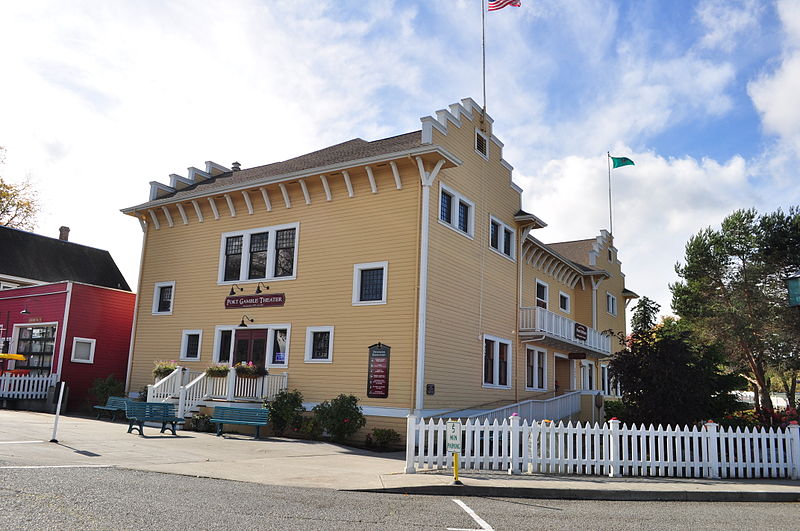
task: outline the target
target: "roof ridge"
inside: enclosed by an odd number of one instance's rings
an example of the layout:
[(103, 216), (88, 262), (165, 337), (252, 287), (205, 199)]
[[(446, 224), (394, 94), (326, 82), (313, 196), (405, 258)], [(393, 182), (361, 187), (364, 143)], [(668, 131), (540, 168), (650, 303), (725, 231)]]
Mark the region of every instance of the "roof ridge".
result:
[(111, 254), (108, 250), (80, 243), (74, 242), (67, 240), (63, 240), (60, 238), (45, 235), (38, 233), (4, 225), (0, 225), (0, 229), (4, 229), (16, 231), (31, 236), (53, 240), (66, 244), (83, 247), (94, 250), (99, 251), (105, 252)]

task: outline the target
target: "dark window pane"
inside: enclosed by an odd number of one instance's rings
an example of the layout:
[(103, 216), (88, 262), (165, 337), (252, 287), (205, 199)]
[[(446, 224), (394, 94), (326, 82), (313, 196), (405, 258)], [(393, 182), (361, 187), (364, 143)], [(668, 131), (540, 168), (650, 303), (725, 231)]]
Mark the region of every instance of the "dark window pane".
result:
[(477, 133), (476, 134), (476, 150), (480, 152), (481, 154), (486, 155), (487, 153), (486, 144), (486, 140), (481, 134)]
[(251, 360), (254, 365), (261, 367), (263, 367), (265, 362), (266, 356), (266, 349), (267, 341), (265, 337), (263, 338), (254, 338), (252, 342), (252, 358)]
[(220, 342), (219, 346), (218, 359), (220, 363), (228, 363), (230, 359), (230, 349), (231, 345), (232, 333), (230, 330), (225, 330), (220, 332)]
[(376, 268), (374, 269), (363, 269), (360, 273), (361, 278), (360, 289), (360, 301), (381, 301), (383, 298), (383, 278), (384, 272), (383, 268)]
[(494, 341), (486, 339), (484, 346), (484, 375), (483, 380), (484, 384), (494, 384)]
[(280, 230), (276, 232), (276, 247), (275, 270), (275, 277), (292, 276), (293, 274), (295, 239), (295, 229), (288, 229), (284, 230)]
[(537, 352), (537, 379), (537, 388), (545, 388), (545, 352)]
[(324, 331), (322, 332), (313, 332), (312, 337), (312, 359), (329, 359), (329, 350), (330, 332)]
[(534, 368), (535, 370), (534, 361), (534, 353), (528, 350), (526, 360), (526, 386), (530, 388), (534, 387)]
[(458, 228), (465, 233), (469, 233), (469, 205), (464, 202), (459, 202), (458, 221)]
[(443, 191), (441, 192), (440, 213), (440, 219), (448, 224), (452, 223), (452, 201), (453, 197), (448, 193)]
[(537, 283), (536, 288), (536, 296), (537, 300), (536, 302), (537, 306), (547, 309), (547, 287), (543, 284)]
[(243, 240), (243, 236), (235, 236), (226, 238), (226, 252), (225, 263), (224, 280), (227, 281), (239, 280), (240, 276), (241, 260)]
[(236, 340), (234, 356), (234, 364), (247, 363), (248, 359), (248, 352), (250, 344), (249, 339), (245, 338), (241, 338)]
[(188, 334), (186, 342), (186, 350), (183, 357), (188, 358), (195, 359), (199, 358), (199, 334)]
[(492, 221), (490, 224), (490, 243), (491, 247), (495, 249), (499, 249), (499, 226), (496, 222)]
[(266, 278), (266, 274), (268, 247), (268, 239), (269, 233), (265, 232), (263, 233), (258, 233), (250, 235), (250, 249), (248, 279)]
[(157, 311), (160, 312), (168, 312), (171, 310), (172, 294), (172, 286), (163, 286), (159, 288), (159, 297)]
[(504, 247), (503, 251), (506, 255), (511, 256), (512, 252), (512, 232), (504, 228)]
[(27, 338), (18, 340), (17, 353), (26, 355), (27, 359), (24, 361), (17, 361), (15, 365), (15, 369), (26, 369), (31, 370), (31, 375), (36, 376), (44, 376), (50, 374), (54, 344), (55, 327), (28, 327), (20, 329), (20, 338)]
[(499, 385), (507, 385), (508, 370), (508, 345), (504, 343), (499, 343), (498, 371), (499, 381)]

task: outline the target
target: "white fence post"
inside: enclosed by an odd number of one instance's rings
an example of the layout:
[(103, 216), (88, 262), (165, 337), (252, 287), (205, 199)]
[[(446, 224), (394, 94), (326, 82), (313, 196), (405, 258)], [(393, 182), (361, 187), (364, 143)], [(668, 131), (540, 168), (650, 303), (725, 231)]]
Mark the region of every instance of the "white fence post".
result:
[(405, 474), (414, 474), (416, 470), (414, 465), (415, 455), (416, 429), (417, 425), (417, 418), (414, 414), (410, 414), (407, 416), (406, 453), (406, 465)]
[(510, 446), (509, 455), (508, 474), (513, 475), (517, 470), (517, 463), (520, 457), (519, 447), (520, 433), (520, 418), (516, 412), (509, 417), (509, 430), (510, 434), (509, 441)]
[(791, 470), (790, 469), (791, 479), (800, 479), (800, 425), (798, 425), (797, 421), (792, 421), (793, 423), (788, 426), (787, 429), (790, 439), (791, 455), (791, 464), (790, 462)]
[(180, 418), (185, 418), (186, 406), (186, 396), (187, 392), (185, 386), (181, 386), (179, 390), (179, 394), (178, 409), (177, 416)]
[(609, 421), (610, 431), (608, 444), (609, 470), (608, 477), (615, 477), (617, 474), (617, 467), (619, 467), (620, 473), (621, 476), (622, 467), (620, 465), (621, 460), (619, 442), (620, 420), (613, 418)]
[(712, 421), (708, 421), (704, 426), (706, 434), (705, 436), (706, 444), (706, 461), (709, 473), (711, 478), (719, 479), (719, 469), (720, 465), (718, 451), (718, 425)]

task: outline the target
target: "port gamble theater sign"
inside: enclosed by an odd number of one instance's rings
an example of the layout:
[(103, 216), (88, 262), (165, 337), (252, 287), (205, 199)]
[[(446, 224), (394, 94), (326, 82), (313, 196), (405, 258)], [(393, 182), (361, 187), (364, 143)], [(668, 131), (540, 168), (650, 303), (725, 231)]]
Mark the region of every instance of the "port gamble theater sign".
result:
[(250, 295), (228, 296), (225, 300), (225, 308), (230, 309), (253, 308), (260, 307), (283, 306), (285, 303), (285, 293), (275, 293), (266, 295)]

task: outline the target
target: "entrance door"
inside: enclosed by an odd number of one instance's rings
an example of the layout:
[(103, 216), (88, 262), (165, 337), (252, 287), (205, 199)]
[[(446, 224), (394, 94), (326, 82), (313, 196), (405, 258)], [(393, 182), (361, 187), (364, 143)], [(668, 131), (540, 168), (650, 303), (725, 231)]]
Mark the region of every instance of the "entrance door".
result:
[(268, 329), (251, 329), (241, 330), (237, 329), (235, 333), (234, 364), (242, 363), (246, 364), (252, 362), (253, 366), (264, 367), (266, 358), (267, 337)]

